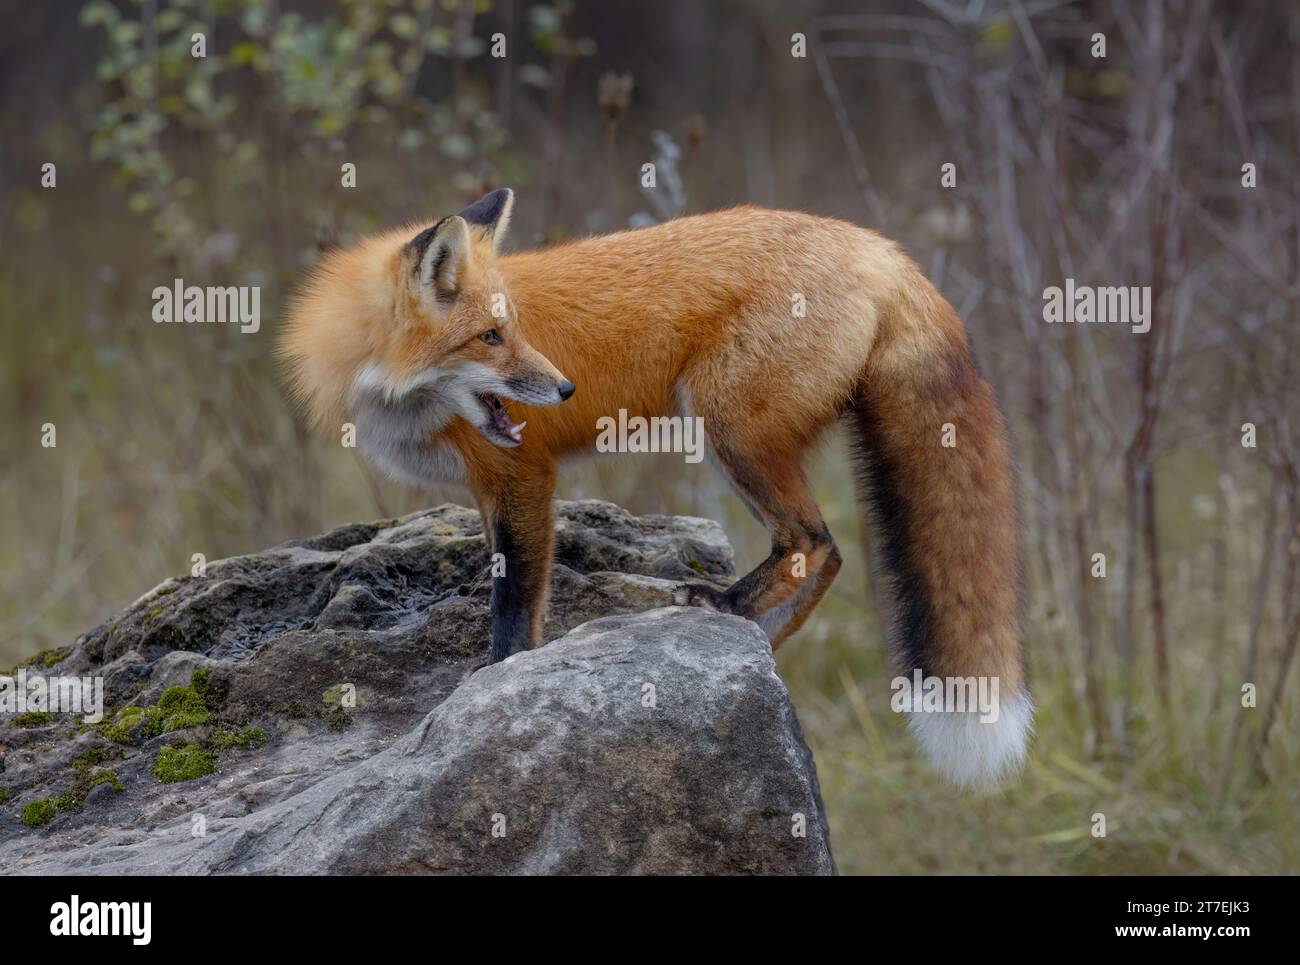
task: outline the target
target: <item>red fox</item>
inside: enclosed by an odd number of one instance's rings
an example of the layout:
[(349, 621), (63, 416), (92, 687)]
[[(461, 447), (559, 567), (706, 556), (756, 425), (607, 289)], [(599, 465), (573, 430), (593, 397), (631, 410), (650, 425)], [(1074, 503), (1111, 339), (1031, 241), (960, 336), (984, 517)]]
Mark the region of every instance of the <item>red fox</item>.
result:
[(723, 592), (699, 583), (678, 587), (675, 602), (710, 607), (757, 621), (776, 648), (802, 625), (841, 569), (841, 559), (804, 476), (803, 457), (833, 423), (844, 419), (856, 447), (860, 492), (875, 511), (883, 564), (893, 589), (893, 646), (901, 672), (945, 679), (989, 678), (999, 687), (996, 721), (967, 710), (911, 713), (910, 726), (938, 768), (961, 785), (994, 779), (1021, 764), (1033, 721), (1020, 648), (1015, 498), (1006, 430), (989, 385), (977, 371), (958, 315), (896, 244), (853, 224), (806, 214), (742, 207), (522, 253), (500, 254), (514, 195), (503, 188), (433, 225), (400, 228), (327, 253), (295, 297), (280, 344), (295, 394), (319, 424), (355, 423), (359, 445), (382, 470), (409, 483), (463, 482), (476, 496), (490, 550), (505, 554), (507, 575), (492, 581), (490, 663), (538, 644), (548, 596), (553, 548), (552, 496), (558, 458), (594, 451), (598, 420), (622, 411), (645, 418), (687, 413), (701, 417), (710, 452), (772, 536), (768, 559)]

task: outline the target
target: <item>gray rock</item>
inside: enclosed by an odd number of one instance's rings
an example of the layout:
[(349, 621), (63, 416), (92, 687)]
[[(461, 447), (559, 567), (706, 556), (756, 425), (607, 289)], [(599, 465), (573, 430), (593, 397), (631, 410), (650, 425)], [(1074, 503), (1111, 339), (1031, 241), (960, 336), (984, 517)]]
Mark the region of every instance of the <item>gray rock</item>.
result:
[[(707, 611), (666, 606), (676, 583), (688, 579), (731, 581), (732, 551), (715, 522), (685, 517), (635, 517), (605, 502), (558, 503), (557, 568), (545, 646), (467, 676), (487, 644), (488, 559), (476, 513), (449, 505), (398, 520), (352, 526), (256, 554), (209, 564), (206, 576), (168, 581), (80, 640), (51, 673), (104, 675), (110, 720), (129, 702), (146, 707), (195, 678), (211, 719), (175, 720), (178, 729), (158, 736), (140, 726), (128, 747), (62, 716), (40, 727), (16, 729), (0, 714), (8, 802), (0, 805), (0, 870), (11, 873), (834, 873), (814, 765), (762, 631), (746, 620)], [(190, 744), (212, 757), (216, 773), (162, 785), (152, 771), (167, 744)], [(22, 807), (39, 798), (75, 800), (41, 830), (23, 826)], [(84, 784), (96, 769), (112, 770), (124, 792)], [(270, 739), (229, 746), (254, 726)]]

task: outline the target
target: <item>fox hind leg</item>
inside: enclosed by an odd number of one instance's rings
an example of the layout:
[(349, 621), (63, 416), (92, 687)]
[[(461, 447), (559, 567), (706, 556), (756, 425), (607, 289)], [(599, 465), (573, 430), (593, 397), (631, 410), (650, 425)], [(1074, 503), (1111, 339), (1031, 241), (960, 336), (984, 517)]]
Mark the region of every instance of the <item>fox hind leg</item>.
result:
[(814, 570), (809, 568), (803, 583), (795, 593), (780, 603), (761, 613), (757, 621), (771, 641), (774, 649), (800, 628), (830, 587), (839, 571), (842, 561), (839, 551), (832, 541), (827, 552), (820, 557), (820, 565)]
[(681, 605), (705, 606), (758, 621), (775, 647), (797, 629), (826, 592), (840, 567), (840, 556), (817, 505), (797, 457), (760, 457), (728, 444), (726, 437), (715, 434), (711, 440), (719, 463), (768, 528), (773, 542), (768, 558), (725, 591), (701, 584), (687, 584), (678, 588), (673, 601)]

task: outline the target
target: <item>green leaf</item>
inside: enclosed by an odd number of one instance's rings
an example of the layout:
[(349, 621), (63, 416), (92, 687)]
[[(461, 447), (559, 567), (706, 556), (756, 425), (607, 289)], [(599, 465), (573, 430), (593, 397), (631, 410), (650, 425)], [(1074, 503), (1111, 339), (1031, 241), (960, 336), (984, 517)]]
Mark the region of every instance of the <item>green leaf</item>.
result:
[(1015, 27), (1010, 18), (995, 21), (984, 27), (980, 34), (980, 42), (988, 47), (999, 49), (1009, 46), (1015, 35)]
[(229, 61), (232, 66), (238, 67), (254, 63), (263, 49), (259, 44), (249, 41), (244, 41), (236, 44), (229, 51)]
[(108, 0), (93, 0), (82, 8), (79, 17), (81, 25), (89, 27), (99, 25), (109, 26), (117, 22), (120, 18), (118, 11)]
[(445, 56), (451, 49), (452, 36), (450, 30), (444, 27), (435, 27), (428, 31), (425, 38), (425, 45), (428, 50), (436, 55)]
[(109, 35), (113, 44), (120, 46), (128, 46), (134, 44), (139, 38), (141, 34), (141, 28), (139, 24), (131, 21), (122, 21), (113, 25)]
[(318, 136), (325, 137), (330, 137), (340, 132), (344, 127), (344, 123), (342, 118), (336, 114), (325, 114), (317, 118), (313, 126), (314, 131)]
[(171, 9), (160, 12), (156, 21), (158, 28), (161, 32), (170, 32), (176, 30), (185, 22), (185, 16), (179, 10)]
[(405, 40), (410, 40), (416, 37), (419, 29), (419, 24), (415, 17), (405, 13), (400, 13), (390, 17), (388, 25), (390, 30), (397, 36)]

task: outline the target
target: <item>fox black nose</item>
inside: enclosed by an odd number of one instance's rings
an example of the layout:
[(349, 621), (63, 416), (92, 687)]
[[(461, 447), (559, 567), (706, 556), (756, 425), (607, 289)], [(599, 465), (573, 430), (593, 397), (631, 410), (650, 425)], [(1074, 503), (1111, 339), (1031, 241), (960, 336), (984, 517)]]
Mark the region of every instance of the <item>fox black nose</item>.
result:
[(572, 382), (565, 380), (557, 386), (558, 393), (562, 401), (568, 399), (574, 394), (576, 387)]

